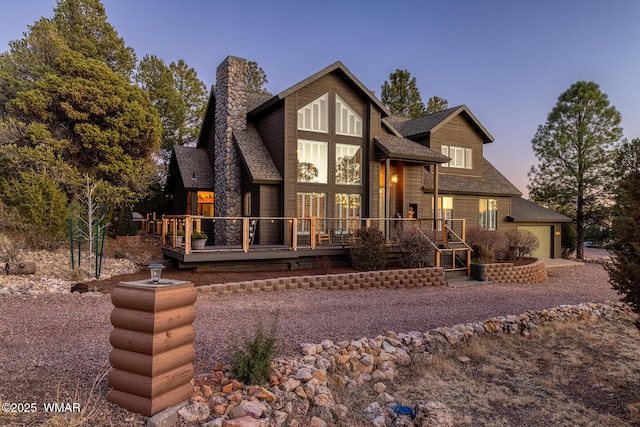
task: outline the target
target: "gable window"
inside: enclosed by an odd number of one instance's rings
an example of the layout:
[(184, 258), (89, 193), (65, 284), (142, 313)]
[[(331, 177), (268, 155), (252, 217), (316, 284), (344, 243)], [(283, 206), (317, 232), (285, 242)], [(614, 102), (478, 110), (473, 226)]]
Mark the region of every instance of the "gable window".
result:
[(479, 227), (485, 229), (492, 230), (496, 230), (497, 226), (497, 200), (493, 199), (481, 198), (479, 201)]
[(362, 119), (343, 99), (336, 95), (336, 134), (341, 135), (361, 137), (362, 135)]
[(298, 140), (297, 159), (297, 182), (312, 183), (327, 183), (328, 173), (328, 143), (319, 141), (303, 140)]
[(324, 133), (328, 133), (328, 93), (327, 93), (308, 104), (298, 110), (298, 129), (314, 132)]
[(441, 153), (446, 156), (451, 158), (450, 162), (442, 165), (442, 166), (455, 168), (472, 169), (472, 149), (468, 148), (446, 145), (441, 145)]
[(346, 144), (336, 144), (336, 175), (335, 182), (336, 184), (357, 185), (361, 184), (361, 147), (356, 145)]

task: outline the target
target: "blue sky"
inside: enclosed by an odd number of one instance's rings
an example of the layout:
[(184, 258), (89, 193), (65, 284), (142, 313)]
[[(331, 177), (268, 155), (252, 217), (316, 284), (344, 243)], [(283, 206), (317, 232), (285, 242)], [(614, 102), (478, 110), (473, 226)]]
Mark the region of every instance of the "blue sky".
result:
[[(379, 96), (381, 85), (396, 68), (407, 69), (416, 79), (424, 101), (435, 95), (448, 99), (450, 107), (465, 103), (494, 137), (495, 143), (485, 145), (485, 156), (525, 194), (528, 171), (537, 161), (532, 152), (530, 143), (538, 125), (544, 123), (558, 96), (577, 80), (594, 80), (621, 114), (625, 137), (640, 139), (640, 2), (629, 0), (594, 1), (590, 0), (537, 1), (533, 2), (488, 0), (426, 1), (342, 1), (305, 2), (299, 1), (250, 1), (227, 2), (198, 0), (103, 0), (109, 21), (139, 57), (153, 53), (167, 62), (184, 59), (208, 86), (214, 83), (216, 67), (228, 54), (258, 61), (269, 77), (268, 89), (273, 93), (281, 91), (339, 59), (368, 87)], [(22, 33), (40, 17), (52, 17), (55, 0), (0, 0), (0, 51), (8, 51), (8, 41), (22, 38)]]

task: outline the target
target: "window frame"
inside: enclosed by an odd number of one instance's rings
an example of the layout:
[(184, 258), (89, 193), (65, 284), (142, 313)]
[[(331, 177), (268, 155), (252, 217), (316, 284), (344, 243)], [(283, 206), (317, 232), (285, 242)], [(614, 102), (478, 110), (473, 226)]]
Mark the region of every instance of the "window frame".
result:
[[(297, 139), (297, 146), (296, 156), (297, 162), (297, 173), (296, 182), (303, 184), (328, 184), (329, 170), (329, 142), (305, 139)], [(315, 180), (302, 180), (299, 172), (301, 163), (305, 163), (313, 165), (318, 169), (318, 174)], [(318, 164), (308, 160), (313, 160), (314, 154), (319, 154), (320, 158)], [(301, 156), (305, 157), (308, 153), (313, 158), (309, 159), (301, 159)], [(317, 151), (320, 153), (313, 153), (313, 151)], [(306, 147), (310, 147), (308, 151)], [(305, 160), (304, 162), (300, 160)]]
[[(329, 94), (328, 92), (315, 99), (297, 110), (297, 130), (327, 134), (329, 133)], [(309, 126), (306, 125), (308, 121)]]
[(498, 208), (498, 200), (495, 198), (479, 198), (479, 215), (478, 226), (483, 229), (490, 230), (494, 231), (497, 230)]
[(447, 163), (442, 164), (443, 167), (447, 167), (459, 169), (465, 169), (469, 170), (473, 168), (473, 149), (471, 148), (464, 147), (452, 145), (444, 145), (444, 143), (441, 147), (441, 154), (442, 154), (452, 159)]

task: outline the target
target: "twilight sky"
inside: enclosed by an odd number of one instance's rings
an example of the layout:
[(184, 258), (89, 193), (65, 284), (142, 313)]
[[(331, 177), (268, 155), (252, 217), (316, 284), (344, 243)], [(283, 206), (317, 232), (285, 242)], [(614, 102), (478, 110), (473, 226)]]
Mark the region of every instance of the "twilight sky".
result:
[[(558, 96), (578, 80), (595, 81), (621, 114), (625, 137), (640, 139), (640, 2), (632, 0), (539, 0), (527, 2), (507, 0), (407, 1), (338, 1), (306, 2), (298, 0), (269, 1), (145, 0), (102, 0), (111, 24), (140, 59), (146, 54), (155, 54), (167, 63), (181, 59), (194, 68), (208, 87), (214, 83), (216, 66), (229, 54), (258, 62), (269, 78), (268, 91), (278, 93), (338, 60), (342, 61), (363, 84), (380, 95), (381, 85), (395, 69), (406, 69), (416, 78), (424, 102), (434, 95), (448, 99), (450, 107), (465, 104), (495, 138), (495, 142), (485, 145), (485, 156), (526, 195), (527, 173), (536, 162), (530, 143), (538, 125), (544, 123)], [(8, 51), (8, 41), (23, 38), (23, 32), (39, 18), (53, 16), (54, 0), (0, 0), (0, 51)]]

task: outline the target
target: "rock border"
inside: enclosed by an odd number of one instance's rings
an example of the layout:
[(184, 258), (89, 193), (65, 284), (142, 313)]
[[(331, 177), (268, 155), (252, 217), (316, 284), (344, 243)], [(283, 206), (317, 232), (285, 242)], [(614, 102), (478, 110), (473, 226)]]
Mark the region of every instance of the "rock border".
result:
[[(438, 328), (425, 332), (389, 333), (372, 338), (364, 337), (358, 340), (334, 342), (326, 339), (320, 343), (300, 343), (301, 355), (275, 360), (269, 386), (248, 386), (231, 379), (229, 374), (219, 363), (211, 374), (201, 375), (194, 380), (194, 392), (187, 409), (173, 408), (166, 411), (176, 411), (180, 414), (199, 414), (196, 418), (182, 418), (186, 421), (200, 421), (206, 427), (259, 426), (300, 426), (298, 417), (306, 418), (311, 425), (319, 427), (333, 425), (336, 418), (345, 418), (348, 414), (345, 407), (337, 404), (328, 385), (351, 388), (372, 384), (378, 395), (369, 412), (371, 425), (385, 425), (393, 413), (394, 399), (385, 392), (384, 381), (395, 379), (397, 367), (409, 365), (414, 355), (435, 353), (444, 349), (457, 346), (472, 339), (509, 334), (529, 335), (532, 329), (554, 322), (637, 320), (637, 316), (628, 304), (617, 302), (601, 304), (591, 303), (567, 305), (536, 311), (529, 311), (516, 315), (498, 316), (478, 322)], [(159, 420), (168, 418), (164, 411), (148, 420), (147, 427), (157, 427), (165, 425)], [(442, 408), (444, 425), (448, 425), (446, 408)], [(426, 408), (434, 405), (420, 404)]]

